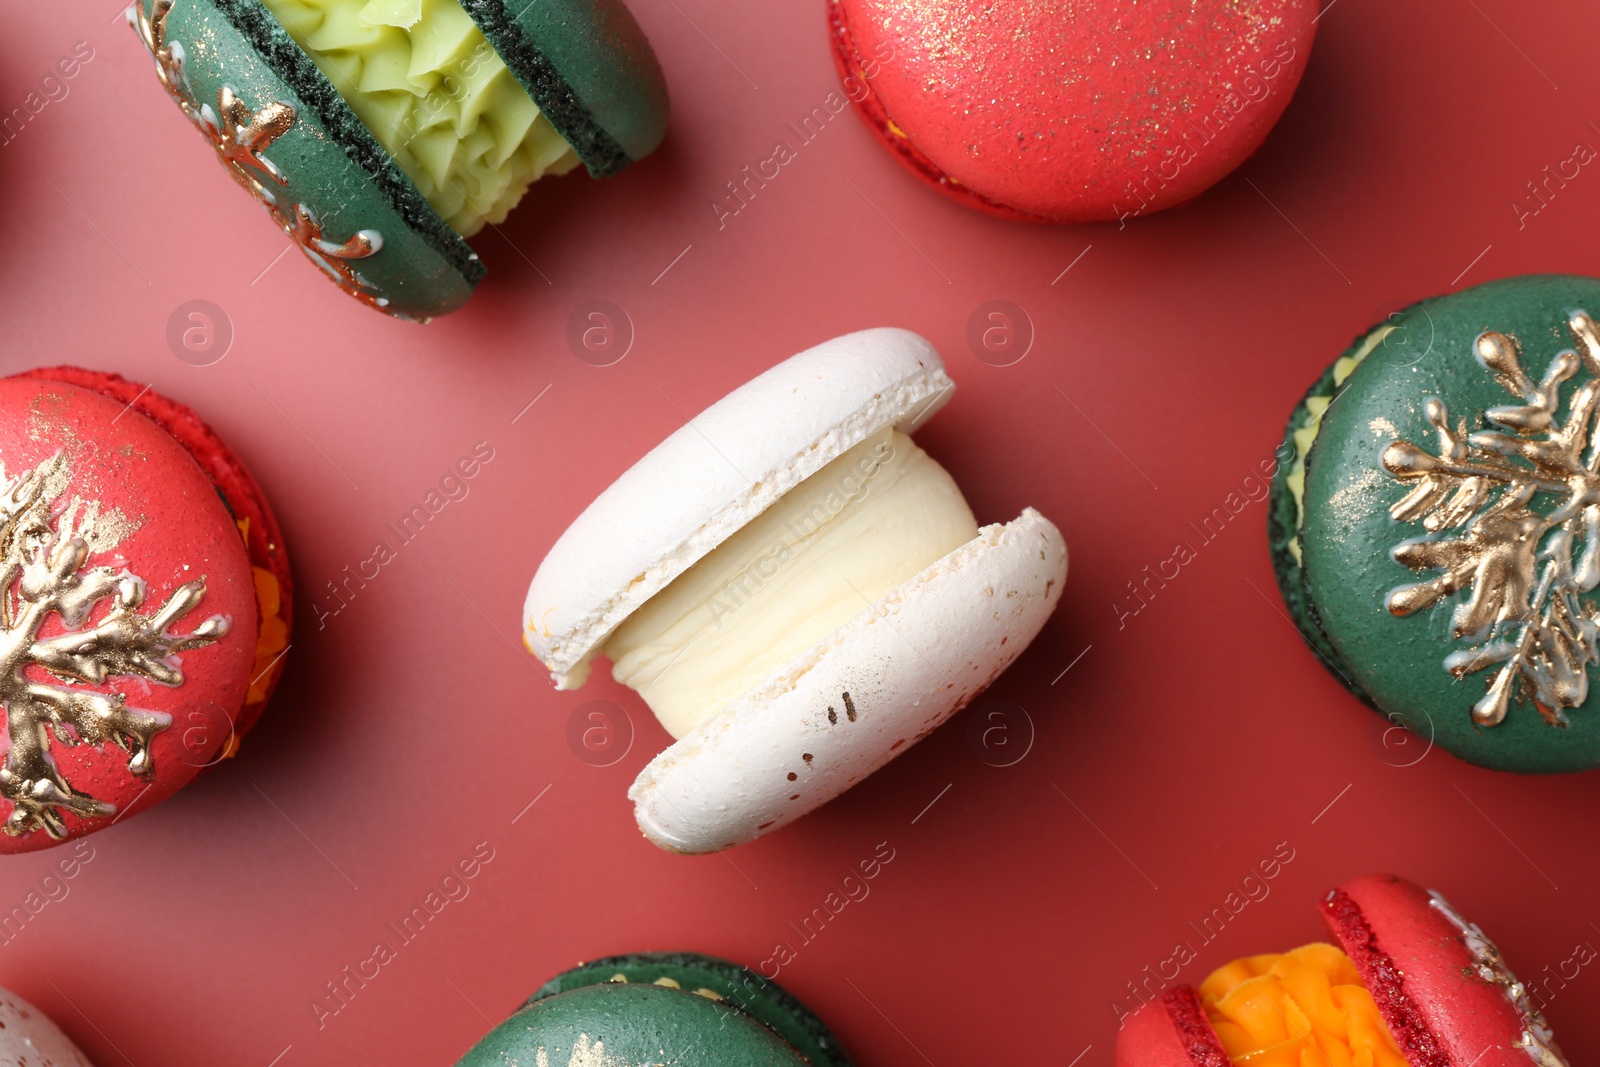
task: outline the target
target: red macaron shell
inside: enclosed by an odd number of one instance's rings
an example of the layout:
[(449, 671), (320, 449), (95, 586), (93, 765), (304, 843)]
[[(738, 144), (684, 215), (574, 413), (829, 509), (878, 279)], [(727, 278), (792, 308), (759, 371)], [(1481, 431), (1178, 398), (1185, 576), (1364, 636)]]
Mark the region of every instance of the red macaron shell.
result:
[[(1410, 1067), (1564, 1067), (1564, 1062), (1543, 1021), (1529, 1006), (1526, 993), (1479, 930), (1462, 919), (1442, 898), (1398, 877), (1383, 875), (1352, 880), (1330, 892), (1320, 906), (1333, 936), (1356, 967)], [(1117, 1038), (1115, 1067), (1228, 1067), (1229, 1060), (1193, 988), (1184, 985), (1168, 991), (1127, 1019)]]
[(834, 49), (848, 96), (883, 141), (917, 174), (959, 199), (1003, 215), (1072, 222), (1127, 218), (1188, 201), (1238, 166), (1259, 146), (1287, 105), (1302, 75), (1315, 32), (1316, 6), (1308, 0), (1257, 0), (1199, 5), (1171, 0), (1134, 4), (1110, 0), (829, 0)]
[(1491, 964), (1481, 941), (1476, 952), (1446, 904), (1417, 885), (1393, 876), (1368, 876), (1341, 885), (1326, 897), (1321, 908), (1331, 931), (1357, 968), (1412, 1067), (1537, 1067), (1541, 1063), (1523, 1044), (1531, 1029), (1543, 1026), (1521, 1000), (1522, 990), (1494, 953)]
[(1229, 1067), (1230, 1062), (1194, 990), (1186, 985), (1168, 991), (1157, 1000), (1148, 1003), (1126, 1021), (1118, 1036), (1114, 1059), (1115, 1067)]
[[(89, 510), (73, 498), (97, 505), (100, 537), (76, 574), (101, 566), (143, 578), (146, 596), (136, 613), (152, 617), (185, 584), (204, 578), (204, 598), (165, 627), (168, 635), (188, 635), (215, 615), (227, 620), (229, 631), (208, 645), (184, 649), (170, 658), (182, 669), (182, 684), (165, 685), (141, 676), (116, 673), (120, 665), (112, 661), (103, 684), (64, 681), (31, 659), (18, 671), (21, 681), (67, 693), (123, 693), (128, 707), (170, 716), (170, 725), (154, 733), (149, 746), (153, 774), (140, 778), (129, 769), (130, 754), (114, 743), (66, 745), (49, 727), (49, 753), (61, 778), (73, 791), (116, 806), (116, 815), (83, 817), (60, 811), (68, 839), (92, 832), (165, 799), (214, 761), (230, 739), (231, 721), (245, 702), (257, 638), (257, 609), (250, 560), (236, 526), (210, 477), (172, 435), (128, 406), (66, 383), (11, 378), (0, 380), (0, 458), (8, 481), (61, 455), (67, 477), (47, 516), (48, 532), (57, 534)], [(0, 853), (30, 851), (57, 843), (43, 829), (0, 837)], [(77, 630), (92, 629), (115, 607), (111, 596), (98, 596)], [(40, 643), (68, 631), (60, 615), (51, 614), (36, 633)], [(14, 576), (4, 592), (13, 608), (23, 606), (28, 578)], [(7, 761), (21, 702), (8, 697)], [(0, 797), (0, 818), (12, 814), (13, 802)]]
[[(292, 620), (293, 582), (281, 529), (266, 497), (244, 464), (219, 436), (188, 407), (158, 393), (146, 385), (128, 380), (117, 374), (68, 366), (61, 366), (24, 371), (14, 377), (67, 383), (100, 394), (149, 418), (185, 447), (218, 488), (229, 511), (245, 524), (247, 548), (252, 565), (270, 572), (276, 582), (286, 651)], [(248, 700), (235, 719), (234, 732), (241, 739), (257, 721), (281, 675), (283, 656), (279, 653), (268, 657), (271, 666), (264, 670), (259, 662), (251, 686), (260, 699)]]

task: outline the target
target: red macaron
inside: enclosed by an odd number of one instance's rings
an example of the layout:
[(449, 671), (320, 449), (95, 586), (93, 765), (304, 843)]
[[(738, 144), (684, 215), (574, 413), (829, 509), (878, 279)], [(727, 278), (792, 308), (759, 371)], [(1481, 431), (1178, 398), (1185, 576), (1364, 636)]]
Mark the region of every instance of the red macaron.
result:
[(0, 769), (0, 853), (31, 851), (93, 832), (164, 799), (233, 751), (266, 705), (288, 646), (292, 587), (281, 533), (263, 494), (237, 457), (186, 407), (114, 375), (58, 366), (0, 379), (0, 698), (6, 707), (6, 751)]
[(1070, 4), (1031, 0), (828, 0), (835, 56), (846, 94), (881, 141), (911, 170), (941, 190), (973, 206), (1011, 218), (1065, 222), (1124, 219), (1188, 201), (1230, 172), (1254, 152), (1280, 117), (1301, 78), (1314, 36), (1316, 5), (1310, 0), (1257, 0), (1201, 5), (1170, 0), (1133, 4), (1112, 0), (1083, 0)]
[(1293, 1042), (1266, 1049), (1255, 1044), (1232, 1060), (1221, 1033), (1226, 1032), (1237, 1044), (1252, 1012), (1267, 1031), (1279, 1026), (1299, 1041), (1319, 1009), (1310, 1002), (1361, 1001), (1376, 1010), (1387, 1030), (1383, 1043), (1391, 1058), (1416, 1067), (1564, 1067), (1565, 1061), (1527, 987), (1517, 980), (1481, 929), (1463, 919), (1441, 896), (1395, 876), (1368, 876), (1343, 884), (1326, 895), (1320, 909), (1337, 946), (1309, 946), (1297, 952), (1323, 951), (1354, 971), (1330, 998), (1328, 982), (1302, 972), (1285, 983), (1300, 1000), (1293, 1009), (1268, 1011), (1270, 998), (1259, 996), (1242, 1007), (1224, 1002), (1244, 986), (1275, 982), (1277, 978), (1253, 978), (1234, 984), (1239, 974), (1266, 974), (1266, 962), (1289, 956), (1253, 957), (1212, 974), (1200, 991), (1188, 986), (1170, 988), (1127, 1020), (1117, 1039), (1116, 1067), (1223, 1067), (1246, 1062), (1275, 1062)]

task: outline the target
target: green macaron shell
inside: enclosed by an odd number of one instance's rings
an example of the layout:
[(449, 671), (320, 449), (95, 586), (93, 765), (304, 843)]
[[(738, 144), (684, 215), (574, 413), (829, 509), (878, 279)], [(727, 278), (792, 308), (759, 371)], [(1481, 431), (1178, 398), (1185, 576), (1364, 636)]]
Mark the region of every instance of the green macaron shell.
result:
[[(389, 314), (423, 320), (460, 308), (485, 272), (475, 253), (437, 214), (344, 102), (330, 82), (257, 0), (176, 0), (166, 21), (166, 40), (182, 47), (186, 77), (196, 103), (218, 111), (218, 95), (225, 85), (254, 113), (278, 102), (294, 108), (294, 123), (259, 152), (284, 176), (284, 185), (268, 179), (260, 182), (287, 210), (302, 204), (321, 228), (321, 238), (336, 247), (362, 231), (377, 232), (382, 242), (376, 254), (346, 261), (361, 278), (360, 293)], [(136, 0), (148, 15), (156, 0)]]
[[(1471, 585), (1407, 617), (1396, 617), (1385, 605), (1390, 591), (1436, 578), (1439, 570), (1404, 567), (1392, 554), (1401, 543), (1463, 537), (1460, 525), (1429, 536), (1420, 521), (1396, 521), (1389, 510), (1413, 489), (1383, 467), (1381, 458), (1388, 445), (1401, 439), (1437, 456), (1439, 434), (1426, 417), (1426, 404), (1435, 397), (1446, 405), (1452, 426), (1465, 420), (1468, 432), (1494, 428), (1482, 413), (1520, 402), (1477, 356), (1477, 339), (1488, 330), (1513, 336), (1521, 343), (1523, 370), (1537, 383), (1560, 351), (1575, 347), (1567, 322), (1577, 310), (1600, 315), (1600, 280), (1568, 276), (1531, 276), (1501, 281), (1420, 303), (1391, 319), (1407, 342), (1391, 351), (1384, 346), (1360, 364), (1339, 389), (1307, 457), (1302, 536), (1304, 605), (1297, 608), (1297, 620), (1321, 639), (1338, 669), (1381, 710), (1425, 740), (1474, 763), (1497, 769), (1536, 773), (1571, 772), (1600, 766), (1600, 697), (1592, 688), (1582, 706), (1567, 709), (1568, 725), (1550, 725), (1524, 695), (1515, 698), (1504, 720), (1493, 726), (1475, 725), (1471, 714), (1496, 666), (1457, 678), (1444, 668), (1446, 657), (1478, 646), (1452, 632), (1454, 611), (1471, 595)], [(1589, 374), (1581, 367), (1562, 387), (1556, 423), (1565, 419), (1571, 398)], [(1556, 506), (1541, 493), (1528, 507), (1546, 515)], [(1275, 520), (1275, 553), (1285, 517), (1280, 509)], [(1291, 609), (1296, 609), (1292, 577), (1284, 582)]]
[(610, 957), (583, 964), (551, 979), (529, 999), (529, 1006), (549, 997), (598, 984), (622, 982), (647, 986), (665, 978), (687, 991), (707, 990), (765, 1025), (799, 1050), (813, 1067), (851, 1067), (852, 1062), (832, 1032), (820, 1018), (784, 988), (748, 968), (721, 959), (693, 953), (646, 953)]
[[(1306, 586), (1301, 560), (1291, 548), (1300, 534), (1300, 505), (1289, 486), (1289, 477), (1293, 469), (1293, 460), (1279, 461), (1272, 484), (1268, 504), (1268, 535), (1276, 579), (1290, 617), (1306, 642), (1328, 668), (1352, 694), (1370, 705), (1373, 700), (1355, 682), (1324, 635)], [(1286, 428), (1284, 443), (1278, 453), (1279, 458), (1296, 455), (1296, 433), (1319, 420), (1319, 416), (1308, 408), (1307, 402), (1313, 398), (1332, 398), (1338, 392), (1333, 365), (1330, 365), (1297, 406)], [(1369, 334), (1358, 339), (1344, 355), (1348, 356), (1362, 348)]]
[(505, 1067), (510, 1064), (533, 1065), (603, 1064), (621, 1067), (807, 1067), (806, 1058), (769, 1028), (726, 1004), (685, 990), (650, 984), (603, 983), (573, 989), (531, 1002), (491, 1031), (459, 1061), (457, 1067)]
[(666, 132), (668, 101), (664, 75), (644, 33), (621, 0), (460, 0), (463, 6), (548, 119), (573, 147), (592, 175), (604, 177), (649, 154), (659, 145)]

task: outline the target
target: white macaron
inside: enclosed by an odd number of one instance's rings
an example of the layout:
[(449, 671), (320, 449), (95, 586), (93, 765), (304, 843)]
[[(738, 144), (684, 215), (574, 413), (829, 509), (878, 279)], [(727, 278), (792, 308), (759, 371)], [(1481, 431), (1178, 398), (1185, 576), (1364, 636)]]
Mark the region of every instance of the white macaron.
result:
[(27, 1001), (8, 990), (0, 988), (0, 1064), (13, 1064), (25, 1067), (92, 1067), (89, 1060), (50, 1018)]
[(892, 759), (951, 716), (998, 676), (1036, 636), (1061, 596), (1068, 554), (1058, 528), (1030, 508), (1012, 522), (979, 528), (951, 478), (908, 437), (948, 400), (954, 388), (935, 349), (916, 333), (886, 327), (839, 337), (786, 360), (715, 403), (647, 454), (594, 501), (552, 546), (532, 581), (524, 609), (524, 640), (563, 690), (582, 685), (595, 655), (611, 658), (617, 679), (637, 690), (677, 740), (643, 769), (630, 791), (640, 828), (657, 846), (701, 854), (745, 843), (818, 807)]

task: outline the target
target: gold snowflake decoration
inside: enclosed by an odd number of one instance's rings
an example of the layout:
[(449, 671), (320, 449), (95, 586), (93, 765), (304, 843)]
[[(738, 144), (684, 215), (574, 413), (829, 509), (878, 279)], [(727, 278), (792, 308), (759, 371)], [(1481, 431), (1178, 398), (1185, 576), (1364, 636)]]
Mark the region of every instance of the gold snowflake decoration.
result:
[(199, 101), (187, 76), (185, 52), (181, 43), (169, 39), (167, 23), (176, 0), (157, 0), (148, 13), (142, 0), (137, 0), (128, 10), (128, 19), (154, 58), (159, 79), (183, 113), (210, 143), (234, 180), (251, 193), (294, 244), (343, 290), (366, 305), (393, 314), (388, 303), (351, 264), (374, 255), (384, 247), (380, 232), (363, 228), (342, 243), (327, 240), (317, 219), (305, 204), (288, 204), (277, 190), (288, 185), (288, 178), (263, 153), (296, 124), (297, 110), (286, 102), (272, 102), (255, 112), (226, 84), (219, 89), (216, 109)]
[[(67, 460), (60, 453), (30, 470), (9, 479), (0, 467), (0, 697), (8, 746), (0, 773), (0, 795), (13, 805), (2, 829), (13, 837), (41, 829), (57, 840), (67, 836), (62, 811), (87, 819), (111, 816), (116, 807), (73, 788), (50, 755), (51, 735), (61, 746), (116, 744), (129, 754), (128, 770), (141, 778), (155, 774), (149, 744), (171, 724), (170, 715), (129, 707), (123, 693), (99, 691), (112, 676), (143, 678), (163, 686), (179, 686), (185, 681), (176, 654), (216, 642), (228, 632), (227, 619), (213, 615), (185, 636), (171, 633), (170, 628), (200, 603), (206, 590), (204, 578), (179, 586), (155, 613), (140, 613), (148, 591), (143, 579), (123, 568), (86, 567), (97, 506), (75, 497), (60, 511), (53, 508), (68, 480)], [(60, 621), (52, 636), (41, 636), (52, 617)], [(107, 609), (90, 624), (102, 603)]]
[[(1485, 695), (1472, 707), (1473, 721), (1486, 728), (1502, 722), (1515, 698), (1529, 700), (1550, 725), (1565, 725), (1566, 709), (1581, 706), (1587, 698), (1589, 668), (1600, 661), (1600, 610), (1589, 595), (1600, 583), (1600, 457), (1594, 433), (1600, 402), (1600, 334), (1589, 315), (1578, 311), (1566, 323), (1578, 347), (1560, 352), (1537, 382), (1524, 372), (1519, 342), (1509, 335), (1488, 331), (1475, 342), (1478, 360), (1518, 402), (1482, 412), (1490, 428), (1469, 430), (1465, 419), (1453, 425), (1443, 401), (1428, 399), (1425, 413), (1438, 434), (1437, 453), (1407, 441), (1393, 441), (1382, 454), (1382, 466), (1412, 490), (1390, 509), (1396, 521), (1421, 523), (1428, 535), (1396, 546), (1394, 560), (1416, 571), (1440, 571), (1435, 577), (1395, 589), (1387, 597), (1387, 610), (1403, 618), (1468, 588), (1452, 617), (1453, 636), (1474, 646), (1447, 655), (1444, 666), (1458, 678), (1492, 668)], [(1587, 375), (1562, 412), (1562, 387), (1582, 369)]]

